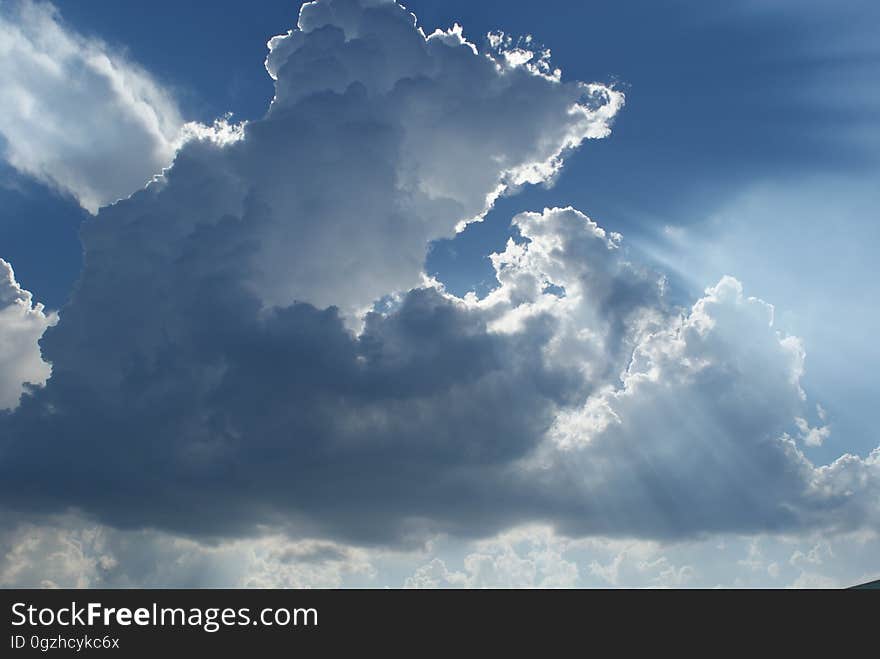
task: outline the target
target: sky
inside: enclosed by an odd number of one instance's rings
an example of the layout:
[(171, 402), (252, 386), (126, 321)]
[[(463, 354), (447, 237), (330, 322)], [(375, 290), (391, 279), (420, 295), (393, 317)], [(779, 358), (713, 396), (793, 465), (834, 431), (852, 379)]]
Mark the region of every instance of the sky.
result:
[(842, 586), (878, 577), (880, 465), (876, 427), (876, 275), (880, 10), (870, 2), (561, 2), (427, 1), (320, 0), (300, 10), (297, 2), (130, 3), (2, 0), (0, 9), (0, 440), (1, 585), (330, 586)]

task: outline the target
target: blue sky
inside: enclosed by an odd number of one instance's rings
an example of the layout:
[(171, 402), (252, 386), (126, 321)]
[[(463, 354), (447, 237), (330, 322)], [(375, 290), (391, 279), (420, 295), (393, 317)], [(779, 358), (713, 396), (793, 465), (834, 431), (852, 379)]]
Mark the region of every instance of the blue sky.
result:
[[(877, 298), (878, 190), (880, 46), (875, 43), (880, 11), (873, 2), (736, 2), (723, 5), (698, 2), (501, 2), (481, 0), (435, 2), (414, 0), (407, 4), (427, 33), (459, 22), (467, 38), (481, 47), (489, 31), (532, 36), (535, 44), (548, 46), (564, 80), (596, 81), (622, 91), (627, 97), (609, 136), (592, 141), (566, 157), (564, 168), (552, 179), (499, 198), (483, 218), (454, 237), (431, 240), (424, 268), (458, 297), (474, 289), (481, 298), (499, 285), (489, 254), (504, 251), (509, 236), (519, 240), (522, 227), (538, 235), (527, 220), (513, 228), (510, 219), (520, 213), (570, 205), (625, 239), (621, 257), (662, 271), (670, 281), (669, 301), (687, 308), (725, 275), (737, 277), (745, 292), (775, 306), (775, 329), (801, 338), (807, 361), (800, 383), (805, 393), (807, 425), (831, 428), (825, 441), (800, 447), (817, 466), (829, 463), (845, 452), (865, 457), (878, 443), (874, 413), (880, 357), (874, 339), (880, 318), (870, 301)], [(138, 65), (170, 97), (183, 120), (207, 123), (230, 112), (234, 121), (261, 119), (276, 91), (263, 66), (267, 40), (295, 25), (299, 5), (289, 0), (266, 0), (255, 7), (230, 0), (204, 3), (55, 0), (69, 29)], [(0, 256), (13, 264), (18, 284), (61, 315), (83, 265), (78, 226), (93, 221), (76, 199), (5, 163), (0, 170)], [(757, 337), (741, 359), (768, 349)], [(316, 290), (313, 302), (320, 308), (324, 289)], [(120, 204), (119, 222), (127, 222), (124, 205)], [(291, 137), (291, 149), (308, 141)], [(562, 515), (559, 527), (575, 524)], [(465, 555), (458, 546), (449, 555)]]

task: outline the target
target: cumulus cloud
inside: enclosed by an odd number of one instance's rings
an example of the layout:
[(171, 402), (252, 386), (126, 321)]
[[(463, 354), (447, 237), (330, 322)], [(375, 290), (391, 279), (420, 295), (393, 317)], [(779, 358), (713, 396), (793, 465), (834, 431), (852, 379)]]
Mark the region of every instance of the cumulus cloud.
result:
[[(120, 278), (85, 280), (64, 318), (42, 341), (56, 369), (47, 387), (25, 401), (8, 423), (3, 470), (6, 501), (49, 509), (78, 504), (113, 525), (147, 525), (209, 536), (249, 534), (260, 525), (279, 524), (295, 533), (355, 542), (407, 545), (441, 531), (467, 537), (485, 535), (525, 521), (549, 521), (568, 534), (674, 538), (709, 532), (748, 532), (826, 527), (856, 528), (876, 520), (877, 457), (846, 456), (828, 467), (813, 467), (786, 433), (803, 414), (803, 349), (796, 339), (776, 334), (769, 305), (744, 295), (737, 280), (725, 278), (685, 312), (664, 304), (662, 276), (631, 264), (619, 236), (611, 236), (574, 209), (552, 209), (515, 218), (522, 239), (494, 257), (500, 286), (483, 300), (454, 298), (435, 286), (419, 287), (365, 316), (360, 335), (346, 329), (337, 311), (300, 303), (266, 312), (235, 275), (237, 261), (219, 258), (230, 246), (219, 232), (198, 231), (169, 288), (160, 284), (150, 298), (146, 282), (156, 286), (155, 269), (149, 272), (141, 295), (127, 305), (113, 295)], [(27, 474), (36, 459), (55, 486), (36, 489)], [(131, 313), (139, 319), (123, 337), (114, 330)], [(110, 305), (82, 304), (91, 287)], [(126, 271), (128, 292), (140, 273)], [(153, 319), (158, 304), (174, 305)]]
[(874, 529), (836, 535), (823, 533), (737, 535), (733, 534), (708, 535), (688, 542), (660, 542), (649, 540), (596, 537), (574, 538), (563, 536), (544, 526), (528, 526), (512, 529), (492, 538), (461, 546), (445, 541), (439, 542), (424, 555), (415, 558), (403, 585), (410, 588), (509, 588), (558, 586), (636, 588), (767, 588), (842, 588), (876, 579), (876, 556), (880, 543), (880, 534)]
[(335, 304), (345, 313), (361, 310), (383, 295), (418, 285), (428, 243), (482, 217), (497, 197), (513, 187), (550, 180), (562, 165), (564, 155), (586, 139), (604, 137), (623, 102), (622, 94), (604, 85), (562, 81), (542, 74), (525, 63), (508, 61), (498, 50), (482, 51), (466, 40), (459, 26), (425, 36), (412, 15), (394, 2), (363, 3), (337, 0), (304, 4), (296, 29), (270, 40), (266, 68), (275, 81), (276, 94), (265, 120), (249, 126), (248, 139), (232, 157), (243, 195), (250, 193), (260, 207), (244, 210), (243, 221), (261, 223), (262, 244), (257, 248), (260, 272), (253, 272), (254, 289), (265, 304), (288, 304), (297, 299), (322, 307)]
[(73, 195), (90, 213), (139, 189), (173, 159), (183, 122), (173, 98), (147, 73), (126, 58), (124, 54), (97, 39), (81, 36), (62, 20), (57, 10), (49, 3), (26, 0), (11, 0), (0, 3), (0, 145), (5, 159), (17, 169)]
[(550, 529), (524, 527), (503, 533), (496, 537), (476, 542), (462, 560), (462, 571), (450, 569), (444, 560), (436, 557), (415, 569), (413, 573), (404, 579), (404, 587), (421, 589), (442, 587), (475, 588), (559, 588), (574, 587), (578, 585), (580, 576), (578, 564), (562, 556), (568, 549), (569, 542), (555, 536)]
[[(623, 240), (574, 208), (553, 208), (512, 218), (519, 236), (492, 258), (498, 285), (486, 297), (452, 295), (422, 273), (426, 245), (483, 216), (499, 195), (528, 183), (551, 182), (569, 149), (606, 134), (623, 96), (606, 86), (564, 81), (541, 51), (528, 57), (526, 43), (491, 37), (485, 51), (468, 42), (459, 27), (426, 36), (403, 8), (391, 1), (320, 0), (303, 6), (297, 29), (270, 41), (266, 67), (277, 88), (266, 117), (235, 130), (222, 127), (189, 140), (157, 182), (84, 223), (85, 267), (71, 302), (40, 342), (53, 376), (0, 422), (0, 493), (7, 508), (21, 514), (57, 514), (72, 508), (121, 534), (147, 529), (200, 545), (221, 538), (225, 546), (267, 532), (314, 540), (317, 553), (353, 546), (419, 547), (441, 532), (457, 538), (486, 538), (526, 524), (541, 523), (566, 536), (679, 540), (709, 533), (854, 532), (877, 525), (880, 452), (813, 466), (792, 437), (812, 442), (802, 382), (806, 353), (799, 339), (776, 331), (771, 305), (746, 294), (738, 280), (726, 276), (686, 309), (669, 302), (666, 277), (640, 262)], [(569, 585), (588, 574), (612, 582), (624, 572), (612, 556), (575, 566), (560, 551), (535, 546), (524, 553), (507, 541), (476, 547), (460, 570), (432, 560), (413, 574), (408, 585), (463, 584)], [(685, 583), (693, 576), (687, 564), (652, 554), (639, 570), (670, 583)]]
[[(570, 488), (579, 489), (583, 505), (574, 524), (604, 525), (610, 531), (633, 526), (675, 535), (716, 530), (753, 530), (808, 525), (827, 512), (831, 516), (822, 523), (832, 523), (843, 500), (816, 496), (816, 484), (827, 477), (807, 460), (786, 432), (798, 423), (805, 397), (800, 385), (804, 360), (804, 349), (796, 338), (779, 335), (772, 327), (772, 307), (758, 299), (746, 297), (736, 279), (725, 277), (686, 313), (644, 337), (635, 347), (619, 384), (606, 386), (588, 398), (582, 407), (560, 413), (548, 436), (563, 452), (550, 452), (549, 460), (568, 475)], [(867, 482), (877, 482), (875, 456), (854, 462), (872, 473)], [(874, 486), (849, 491), (855, 500), (872, 498)], [(851, 455), (834, 464), (844, 471)]]
[(34, 303), (30, 292), (21, 288), (15, 279), (13, 270), (10, 264), (0, 258), (0, 412), (16, 407), (22, 394), (29, 385), (42, 385), (50, 375), (51, 366), (42, 359), (38, 342), (45, 329), (57, 322), (57, 314), (46, 312), (42, 304)]
[[(402, 295), (393, 314), (368, 314), (357, 338), (342, 324), (376, 299), (419, 284), (427, 242), (480, 215), (505, 188), (552, 177), (566, 151), (588, 138), (604, 136), (623, 96), (608, 87), (559, 80), (472, 46), (458, 28), (425, 36), (399, 4), (338, 0), (304, 5), (298, 29), (271, 42), (267, 68), (276, 80), (277, 95), (265, 119), (249, 124), (231, 140), (192, 138), (157, 183), (102, 211), (82, 229), (86, 266), (59, 329), (44, 336), (43, 347), (55, 367), (50, 393), (30, 399), (2, 433), (7, 454), (2, 471), (23, 475), (39, 453), (57, 465), (75, 454), (117, 455), (106, 464), (92, 462), (104, 486), (91, 488), (85, 474), (69, 471), (69, 485), (97, 505), (102, 487), (121, 488), (113, 518), (132, 505), (150, 517), (143, 489), (160, 490), (162, 524), (186, 527), (194, 520), (179, 503), (218, 479), (218, 467), (247, 490), (254, 484), (254, 497), (218, 497), (211, 507), (228, 513), (203, 517), (210, 529), (223, 531), (258, 521), (260, 509), (288, 520), (295, 500), (304, 503), (306, 520), (376, 538), (404, 532), (398, 526), (420, 525), (421, 506), (393, 506), (395, 484), (379, 472), (399, 470), (409, 488), (435, 471), (436, 462), (451, 466), (444, 492), (453, 486), (455, 465), (466, 457), (491, 464), (523, 452), (549, 422), (549, 400), (564, 395), (538, 359), (539, 342), (487, 333), (482, 315), (430, 286)], [(350, 477), (346, 495), (327, 497), (342, 473), (370, 464), (376, 472)], [(376, 520), (346, 506), (349, 498), (370, 502)], [(469, 436), (483, 424), (484, 445), (472, 444)], [(194, 468), (201, 485), (176, 475)], [(464, 494), (439, 504), (452, 511)]]

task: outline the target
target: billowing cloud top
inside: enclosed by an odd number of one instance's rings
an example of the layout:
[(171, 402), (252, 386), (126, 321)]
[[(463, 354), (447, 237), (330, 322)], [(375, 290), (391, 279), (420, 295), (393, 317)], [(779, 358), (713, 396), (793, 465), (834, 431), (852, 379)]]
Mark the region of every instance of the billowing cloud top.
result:
[(604, 137), (624, 97), (606, 86), (560, 81), (525, 61), (512, 62), (494, 50), (481, 52), (465, 40), (459, 27), (425, 37), (407, 10), (393, 2), (365, 3), (338, 1), (305, 3), (296, 30), (270, 40), (266, 69), (275, 80), (276, 94), (265, 120), (248, 126), (248, 139), (239, 147), (233, 175), (258, 197), (264, 239), (259, 251), (260, 273), (254, 273), (254, 287), (265, 304), (288, 304), (294, 300), (340, 307), (345, 314), (364, 309), (379, 297), (418, 284), (428, 241), (450, 235), (464, 223), (482, 217), (499, 194), (509, 187), (548, 180), (561, 166), (564, 153), (588, 138)]
[(84, 225), (85, 268), (73, 298), (41, 342), (53, 376), (0, 421), (0, 491), (9, 508), (57, 511), (73, 507), (117, 527), (153, 527), (195, 535), (238, 535), (269, 527), (304, 536), (402, 545), (438, 532), (480, 537), (525, 522), (548, 523), (568, 534), (674, 537), (704, 533), (876, 525), (880, 453), (815, 467), (800, 450), (814, 434), (802, 384), (805, 351), (797, 339), (776, 332), (770, 305), (746, 295), (735, 278), (724, 278), (687, 309), (668, 303), (664, 276), (635, 262), (620, 235), (607, 232), (575, 208), (554, 208), (513, 218), (521, 236), (492, 257), (498, 285), (487, 297), (455, 297), (421, 274), (426, 244), (485, 214), (498, 195), (519, 185), (550, 180), (566, 153), (587, 138), (604, 136), (624, 99), (604, 85), (565, 82), (543, 54), (531, 53), (494, 34), (483, 51), (466, 41), (458, 28), (425, 36), (397, 3), (322, 0), (304, 5), (297, 29), (270, 41), (266, 66), (277, 87), (268, 114), (224, 140), (206, 133), (187, 142), (158, 182), (101, 212)]

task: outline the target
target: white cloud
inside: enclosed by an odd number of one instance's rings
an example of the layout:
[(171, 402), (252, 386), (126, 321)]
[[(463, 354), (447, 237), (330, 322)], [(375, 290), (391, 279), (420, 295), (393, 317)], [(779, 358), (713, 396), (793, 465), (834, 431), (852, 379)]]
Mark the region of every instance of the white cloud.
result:
[(559, 169), (567, 152), (587, 139), (605, 137), (624, 97), (608, 86), (550, 79), (528, 66), (505, 60), (503, 47), (482, 53), (466, 40), (460, 26), (425, 36), (410, 13), (393, 3), (319, 2), (303, 5), (297, 29), (271, 39), (265, 67), (275, 80), (276, 95), (264, 123), (250, 127), (249, 144), (233, 157), (249, 162), (241, 190), (257, 193), (261, 225), (260, 272), (253, 285), (266, 304), (288, 304), (293, 300), (308, 301), (320, 307), (337, 304), (347, 315), (364, 309), (381, 296), (419, 285), (428, 241), (452, 235), (467, 222), (480, 219), (500, 194), (524, 184), (548, 181)]
[(581, 520), (572, 520), (573, 529), (602, 528), (626, 532), (653, 527), (661, 536), (668, 532), (681, 534), (751, 528), (871, 525), (877, 513), (872, 503), (879, 480), (876, 454), (863, 458), (844, 456), (827, 467), (814, 467), (788, 436), (805, 408), (805, 396), (800, 384), (804, 368), (804, 349), (797, 338), (778, 334), (772, 326), (772, 307), (758, 299), (746, 297), (736, 279), (725, 277), (681, 317), (670, 316), (666, 324), (640, 337), (618, 385), (610, 383), (589, 396), (581, 408), (561, 412), (549, 436), (556, 446), (535, 462), (557, 478), (565, 473), (565, 484), (555, 486), (579, 491)]
[(106, 43), (74, 32), (51, 4), (29, 0), (11, 0), (0, 3), (0, 133), (3, 156), (19, 170), (73, 195), (83, 207), (93, 213), (100, 207), (124, 197), (143, 186), (170, 163), (177, 148), (179, 132), (184, 123), (173, 99), (150, 75)]
[[(573, 539), (558, 535), (548, 528), (531, 526), (514, 529), (493, 538), (473, 543), (458, 544), (441, 541), (424, 555), (404, 560), (413, 564), (404, 580), (405, 587), (415, 588), (470, 587), (534, 587), (545, 584), (533, 576), (538, 572), (533, 557), (540, 555), (547, 557), (541, 568), (545, 574), (567, 575), (565, 579), (555, 582), (564, 587), (637, 588), (749, 588), (762, 587), (791, 588), (840, 588), (870, 581), (880, 575), (875, 557), (880, 545), (880, 537), (875, 530), (838, 535), (804, 534), (713, 535), (682, 542), (665, 542), (603, 537)], [(387, 563), (380, 563), (378, 580), (386, 579)], [(517, 568), (503, 570), (504, 565)]]
[(829, 425), (811, 427), (808, 421), (801, 417), (794, 419), (801, 439), (805, 445), (815, 447), (820, 446), (827, 440), (831, 433), (831, 429)]
[(641, 336), (655, 329), (667, 313), (663, 299), (665, 280), (661, 275), (634, 262), (622, 245), (622, 235), (607, 232), (580, 211), (569, 207), (518, 214), (512, 221), (527, 242), (508, 241), (505, 251), (491, 256), (499, 286), (476, 305), (491, 315), (490, 329), (499, 332), (523, 331), (527, 324), (542, 316), (551, 316), (557, 325), (545, 351), (545, 357), (552, 363), (577, 366), (586, 382), (596, 385), (616, 377), (626, 365), (635, 342)]
[(15, 408), (27, 384), (42, 386), (51, 373), (51, 366), (42, 359), (38, 342), (45, 329), (57, 322), (57, 314), (45, 312), (42, 304), (33, 302), (31, 293), (21, 288), (15, 279), (11, 265), (0, 258), (0, 411)]
[(827, 412), (827, 421), (808, 410), (802, 416), (814, 429), (829, 426), (830, 433), (820, 447), (809, 447), (809, 456), (826, 462), (844, 449), (864, 453), (877, 445), (873, 418), (875, 373), (880, 369), (880, 355), (873, 330), (880, 322), (876, 308), (864, 300), (880, 296), (873, 245), (880, 244), (880, 225), (873, 221), (880, 198), (877, 170), (864, 172), (812, 175), (785, 182), (772, 180), (749, 186), (721, 205), (709, 218), (687, 218), (688, 227), (667, 232), (662, 241), (652, 241), (665, 270), (676, 273), (697, 291), (726, 273), (737, 274), (750, 289), (776, 304), (776, 326), (801, 337), (810, 353), (803, 386), (811, 397), (810, 408), (819, 400)]
[(579, 569), (575, 563), (563, 557), (570, 543), (564, 539), (555, 537), (550, 529), (543, 527), (525, 527), (512, 530), (496, 537), (470, 544), (471, 551), (462, 557), (462, 571), (450, 570), (443, 559), (436, 557), (418, 567), (404, 581), (405, 588), (565, 588), (579, 585)]

